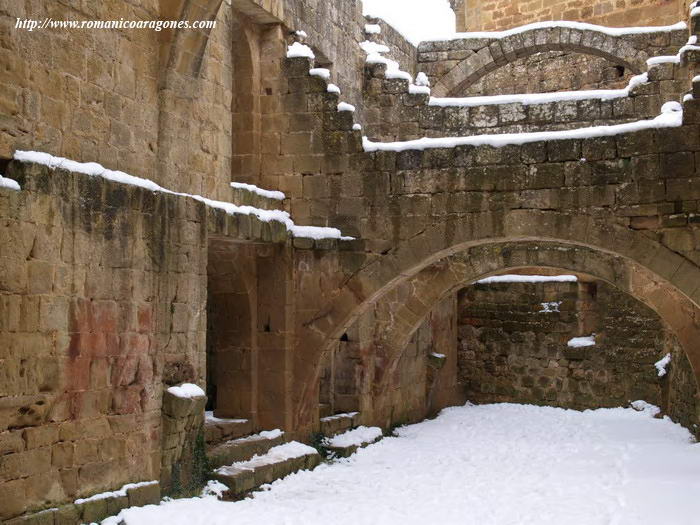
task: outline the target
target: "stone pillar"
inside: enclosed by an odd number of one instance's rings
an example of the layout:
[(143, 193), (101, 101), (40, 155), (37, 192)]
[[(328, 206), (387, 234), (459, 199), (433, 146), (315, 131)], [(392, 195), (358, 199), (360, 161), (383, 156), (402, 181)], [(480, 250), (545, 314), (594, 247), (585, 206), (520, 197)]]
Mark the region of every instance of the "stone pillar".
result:
[(161, 485), (165, 494), (180, 495), (191, 495), (198, 493), (206, 479), (207, 468), (203, 434), (204, 414), (207, 396), (187, 397), (179, 397), (166, 390), (163, 395), (162, 424), (162, 456)]

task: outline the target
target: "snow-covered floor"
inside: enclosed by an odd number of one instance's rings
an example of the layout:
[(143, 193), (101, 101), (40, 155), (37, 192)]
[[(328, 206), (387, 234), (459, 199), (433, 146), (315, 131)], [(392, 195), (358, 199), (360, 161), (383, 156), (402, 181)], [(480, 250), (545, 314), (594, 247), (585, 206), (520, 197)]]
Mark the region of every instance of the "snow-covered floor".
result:
[(127, 525), (177, 524), (296, 525), (446, 524), (475, 525), (688, 525), (700, 523), (700, 445), (692, 443), (689, 432), (667, 420), (653, 419), (650, 414), (629, 409), (607, 409), (583, 412), (509, 404), (448, 408), (437, 419), (399, 429), (400, 437), (388, 438), (359, 452), (352, 458), (287, 477), (253, 498), (237, 503), (226, 503), (210, 498), (175, 501), (121, 513)]

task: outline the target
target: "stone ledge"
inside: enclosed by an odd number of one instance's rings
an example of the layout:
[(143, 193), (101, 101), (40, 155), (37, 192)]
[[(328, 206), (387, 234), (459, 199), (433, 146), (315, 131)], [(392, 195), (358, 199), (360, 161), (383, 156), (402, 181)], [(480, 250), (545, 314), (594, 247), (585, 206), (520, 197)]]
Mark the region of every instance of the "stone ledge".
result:
[(116, 494), (112, 496), (76, 504), (70, 504), (17, 517), (3, 522), (6, 525), (76, 525), (87, 522), (88, 523), (99, 522), (129, 507), (139, 507), (152, 504), (157, 505), (161, 498), (161, 490), (158, 481), (151, 484), (126, 489), (126, 495)]

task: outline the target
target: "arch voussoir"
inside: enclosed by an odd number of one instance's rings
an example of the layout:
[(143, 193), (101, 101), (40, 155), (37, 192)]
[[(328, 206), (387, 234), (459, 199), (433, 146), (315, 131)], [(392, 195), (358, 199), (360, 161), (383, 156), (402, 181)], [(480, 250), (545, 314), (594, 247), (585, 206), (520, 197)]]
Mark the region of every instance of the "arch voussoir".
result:
[[(636, 46), (632, 35), (612, 35), (600, 30), (563, 26), (537, 27), (498, 38), (488, 39), (482, 43), (483, 38), (463, 38), (463, 48), (476, 51), (455, 65), (440, 78), (434, 80), (433, 95), (440, 97), (452, 96), (456, 92), (472, 85), (492, 71), (507, 64), (537, 53), (552, 51), (565, 51), (598, 56), (624, 67), (637, 74), (645, 70), (647, 59), (651, 56), (649, 52)], [(458, 40), (455, 45), (460, 47)]]
[[(511, 270), (532, 267), (543, 267), (586, 275), (606, 282), (637, 299), (654, 310), (678, 339), (691, 364), (696, 377), (696, 382), (700, 380), (700, 308), (682, 295), (675, 288), (660, 280), (650, 271), (623, 257), (587, 247), (554, 242), (530, 241), (506, 242), (493, 245), (475, 246), (449, 256), (447, 265), (441, 262), (441, 269), (434, 265), (419, 272), (403, 285), (408, 293), (404, 304), (425, 304), (424, 309), (419, 313), (413, 306), (410, 310), (411, 325), (387, 323), (383, 328), (382, 343), (384, 358), (382, 365), (384, 369), (373, 389), (377, 406), (381, 406), (389, 392), (389, 383), (410, 340), (434, 307), (451, 294), (481, 278)], [(401, 304), (392, 314), (394, 319), (404, 319), (406, 307)], [(435, 281), (436, 271), (450, 277)], [(420, 295), (420, 301), (412, 301), (411, 295)], [(501, 257), (493, 257), (494, 250), (500, 253)]]

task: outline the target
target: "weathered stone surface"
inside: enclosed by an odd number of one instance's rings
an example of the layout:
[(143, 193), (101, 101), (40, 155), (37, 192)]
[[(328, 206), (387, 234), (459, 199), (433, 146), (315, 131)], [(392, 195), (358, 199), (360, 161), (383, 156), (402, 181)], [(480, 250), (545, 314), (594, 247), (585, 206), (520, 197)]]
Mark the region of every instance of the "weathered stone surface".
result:
[[(209, 406), (221, 418), (245, 419), (246, 433), (277, 428), (304, 441), (323, 427), (318, 413), (360, 412), (336, 425), (379, 424), (386, 427), (420, 419), (465, 398), (457, 380), (456, 290), (481, 276), (540, 263), (536, 253), (555, 238), (563, 245), (546, 252), (564, 269), (576, 265), (653, 306), (686, 351), (692, 365), (676, 357), (667, 381), (667, 413), (687, 425), (695, 421), (700, 275), (697, 103), (686, 99), (683, 126), (603, 137), (510, 145), (364, 152), (362, 135), (376, 141), (572, 129), (655, 117), (662, 102), (690, 92), (697, 67), (691, 51), (680, 64), (652, 66), (648, 81), (619, 99), (452, 107), (430, 106), (428, 95), (407, 94), (408, 80), (386, 79), (386, 66), (364, 68), (364, 20), (359, 1), (315, 2), (288, 0), (247, 6), (242, 14), (222, 0), (185, 1), (178, 13), (162, 12), (151, 2), (73, 3), (32, 3), (28, 12), (0, 12), (0, 59), (5, 65), (1, 98), (0, 158), (9, 159), (15, 149), (37, 149), (145, 177), (169, 189), (245, 205), (290, 211), (296, 223), (338, 228), (356, 240), (292, 238), (284, 222), (210, 208), (196, 199), (30, 164), (0, 162), (4, 175), (21, 183), (21, 192), (0, 188), (0, 497), (0, 520), (56, 506), (55, 523), (82, 520), (67, 503), (138, 481), (160, 479), (164, 492), (203, 480), (205, 438), (225, 439), (243, 430), (203, 430), (204, 401), (175, 401), (162, 394), (169, 386), (190, 382), (206, 388)], [(382, 21), (382, 33), (374, 37), (412, 75), (423, 69), (433, 80), (433, 95), (440, 95), (439, 83), (459, 93), (556, 90), (585, 87), (621, 87), (649, 56), (674, 53), (688, 40), (685, 30), (615, 38), (575, 29), (527, 31), (501, 39), (483, 38), (423, 43), (418, 50)], [(13, 28), (14, 17), (161, 19), (183, 13), (194, 19), (216, 17), (217, 31), (155, 35), (151, 32), (100, 31), (86, 39)], [(572, 379), (573, 403), (595, 407), (613, 396), (608, 378), (637, 363), (647, 371), (650, 357), (636, 354), (628, 362), (605, 355), (608, 366)], [(560, 395), (556, 376), (524, 374), (524, 389), (551, 403)], [(306, 31), (317, 58), (285, 58), (296, 29)], [(643, 25), (648, 5), (621, 14), (617, 5), (605, 20), (614, 25)], [(286, 192), (286, 200), (273, 202), (256, 192), (232, 190), (231, 180)], [(343, 96), (328, 91), (328, 81), (308, 74), (310, 65), (328, 67)], [(127, 497), (129, 504), (157, 501), (156, 487)], [(116, 512), (126, 501), (118, 498), (87, 513)], [(580, 5), (558, 16), (597, 20)], [(644, 380), (634, 395), (656, 397), (655, 383)], [(447, 355), (442, 369), (428, 366), (431, 352)], [(566, 255), (572, 246), (588, 248), (581, 261)], [(589, 350), (585, 359), (567, 359), (570, 371), (593, 359)], [(318, 461), (311, 457), (285, 465), (292, 470)], [(356, 105), (356, 112), (337, 112), (340, 100)], [(492, 390), (509, 392), (513, 385), (502, 380)], [(508, 330), (522, 334), (515, 315)], [(516, 25), (508, 14), (498, 24)]]

